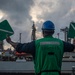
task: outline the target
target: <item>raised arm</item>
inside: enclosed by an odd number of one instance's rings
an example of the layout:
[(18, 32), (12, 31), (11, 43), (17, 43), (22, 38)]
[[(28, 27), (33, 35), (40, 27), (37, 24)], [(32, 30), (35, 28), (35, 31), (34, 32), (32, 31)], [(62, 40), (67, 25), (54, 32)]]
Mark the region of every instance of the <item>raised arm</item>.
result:
[(8, 36), (7, 35), (6, 41), (10, 44), (15, 48), (17, 47), (18, 43), (12, 41), (10, 37)]
[(8, 37), (7, 36), (6, 41), (10, 44), (15, 48), (17, 52), (22, 53), (23, 52), (33, 55), (34, 58), (35, 55), (35, 41), (29, 42), (30, 43), (25, 43), (21, 44), (23, 43), (18, 43), (11, 41), (11, 39), (12, 38)]
[(64, 52), (73, 52), (75, 48), (75, 45), (70, 43), (66, 42), (63, 41), (64, 45)]

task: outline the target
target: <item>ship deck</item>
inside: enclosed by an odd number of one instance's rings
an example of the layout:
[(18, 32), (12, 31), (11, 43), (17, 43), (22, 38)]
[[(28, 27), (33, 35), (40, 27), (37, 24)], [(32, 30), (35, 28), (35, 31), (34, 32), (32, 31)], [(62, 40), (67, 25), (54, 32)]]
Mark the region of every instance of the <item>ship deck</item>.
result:
[[(34, 65), (33, 61), (19, 60), (15, 60), (17, 61), (0, 61), (0, 75), (3, 74), (10, 74), (8, 75), (13, 74), (17, 74), (20, 75), (18, 74), (24, 75), (22, 74), (27, 75), (34, 75)], [(62, 62), (61, 75), (73, 75), (71, 74), (75, 75), (74, 73), (75, 67), (75, 55), (74, 57), (75, 53), (70, 55), (72, 55), (73, 56), (68, 56), (66, 53), (66, 58), (64, 55)]]

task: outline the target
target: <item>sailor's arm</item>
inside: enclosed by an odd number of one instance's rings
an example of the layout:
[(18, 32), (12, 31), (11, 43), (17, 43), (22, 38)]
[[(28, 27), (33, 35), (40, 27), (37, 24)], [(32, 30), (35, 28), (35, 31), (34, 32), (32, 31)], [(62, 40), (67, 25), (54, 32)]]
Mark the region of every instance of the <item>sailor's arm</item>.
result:
[(30, 54), (34, 56), (35, 56), (35, 48), (36, 50), (35, 45), (35, 41), (31, 41), (33, 42), (25, 43), (18, 43), (16, 47), (16, 51), (20, 53), (23, 52)]
[(11, 44), (15, 49), (17, 47), (18, 43), (14, 42), (13, 43), (12, 41), (8, 43)]
[(66, 42), (63, 41), (64, 45), (64, 52), (73, 52), (75, 48), (75, 45), (70, 43)]
[(10, 37), (9, 37), (5, 39), (7, 40), (6, 41), (10, 44), (15, 48), (17, 52), (22, 53), (23, 52), (28, 53), (34, 56), (35, 56), (35, 41), (34, 41), (27, 43), (17, 43), (12, 41)]
[(11, 39), (12, 38), (8, 37), (7, 36), (6, 41), (10, 44), (15, 48), (17, 47), (18, 43), (16, 42), (11, 41)]

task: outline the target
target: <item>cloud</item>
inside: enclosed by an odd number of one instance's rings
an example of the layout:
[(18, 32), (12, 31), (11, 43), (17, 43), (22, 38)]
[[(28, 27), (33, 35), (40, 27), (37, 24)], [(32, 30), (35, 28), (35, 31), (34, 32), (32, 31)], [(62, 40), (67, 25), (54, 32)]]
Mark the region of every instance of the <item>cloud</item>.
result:
[[(2, 20), (5, 19), (7, 19), (8, 20), (10, 24), (13, 28), (15, 32), (14, 38), (16, 35), (17, 34), (19, 34), (21, 32), (25, 31), (26, 34), (26, 30), (27, 31), (32, 29), (29, 28), (32, 26), (31, 17), (29, 14), (29, 12), (31, 8), (31, 7), (34, 3), (33, 0), (12, 0), (14, 1), (8, 0), (0, 0), (0, 11), (2, 11), (6, 16), (7, 14), (6, 18), (4, 15), (4, 19), (3, 17)], [(29, 32), (30, 34), (30, 31)], [(27, 36), (28, 35), (26, 35), (26, 36)], [(16, 32), (17, 32), (17, 33), (16, 33)]]
[[(71, 17), (73, 15), (69, 15), (65, 18), (62, 17), (66, 16), (70, 11), (70, 10), (74, 8), (73, 5), (75, 4), (73, 4), (75, 1), (73, 0), (64, 0), (66, 1), (60, 0), (50, 0), (44, 1), (46, 0), (41, 0), (37, 1), (37, 0), (35, 2), (35, 4), (31, 10), (30, 14), (31, 13), (30, 15), (32, 16), (32, 20), (35, 20), (37, 22), (48, 20), (50, 20), (54, 22), (56, 30), (54, 31), (56, 32), (55, 35), (56, 36), (59, 31), (60, 33), (60, 28), (63, 28), (61, 27), (65, 28), (66, 26), (70, 26), (69, 25), (71, 21), (71, 20), (75, 19)], [(38, 26), (40, 26), (38, 28), (42, 27), (39, 25), (41, 25), (40, 22)], [(62, 34), (59, 35), (62, 36)]]
[[(70, 0), (62, 1), (64, 0), (55, 0), (57, 1), (53, 0), (49, 0), (45, 1), (46, 0), (42, 1), (44, 0), (38, 1), (36, 0), (35, 3), (35, 4), (31, 10), (31, 12), (30, 12), (33, 20), (33, 18), (36, 18), (38, 22), (39, 21), (41, 20), (39, 19), (45, 19), (43, 20), (49, 19), (53, 20), (54, 22), (54, 20), (58, 21), (57, 19), (58, 17), (58, 19), (63, 17), (64, 15), (68, 13), (71, 8), (72, 4), (72, 1)], [(38, 3), (37, 4), (37, 2), (38, 2)], [(35, 12), (35, 10), (36, 10), (36, 11)]]
[[(44, 21), (49, 20), (53, 21), (55, 25), (56, 30), (55, 31), (55, 37), (57, 37), (57, 33), (60, 32), (60, 28), (62, 28), (70, 25), (68, 24), (73, 20), (74, 22), (75, 18), (74, 16), (75, 10), (75, 0), (0, 0), (0, 14), (2, 11), (3, 17), (1, 14), (2, 18), (1, 20), (0, 18), (0, 22), (1, 21), (5, 19), (7, 19), (9, 22), (15, 33), (12, 37), (11, 35), (12, 40), (17, 41), (18, 41), (19, 37), (19, 33), (22, 33), (22, 42), (25, 43), (23, 42), (27, 42), (31, 41), (31, 29), (33, 22), (31, 21), (34, 21), (36, 25), (38, 34), (37, 35), (38, 38), (41, 37), (40, 35), (42, 25)], [(60, 37), (62, 40), (62, 34), (64, 33), (60, 33)]]
[[(32, 23), (30, 14), (29, 13), (29, 12), (31, 8), (34, 4), (33, 0), (12, 0), (14, 1), (8, 0), (0, 0), (0, 10), (1, 12), (0, 13), (3, 12), (1, 13), (5, 15), (1, 18), (3, 19), (0, 19), (0, 22), (6, 19), (7, 19), (14, 31), (15, 32), (13, 36), (11, 36), (12, 40), (15, 41), (19, 42), (19, 37), (20, 37), (19, 33), (22, 33), (22, 43), (26, 42), (31, 41), (31, 33), (30, 35), (31, 31), (31, 27), (33, 23)], [(4, 41), (5, 43), (5, 40)]]
[(6, 0), (0, 0), (0, 10), (2, 11), (7, 15), (9, 16), (6, 18), (13, 20), (11, 21), (15, 21), (16, 25), (21, 24), (26, 20), (29, 18), (31, 18), (29, 14), (30, 9), (33, 4), (33, 0), (27, 1), (29, 0), (12, 0), (14, 1)]
[[(59, 8), (59, 3), (58, 2), (59, 0), (54, 1), (56, 0), (45, 0), (47, 1), (43, 0), (40, 0), (36, 1), (38, 0), (34, 1), (35, 5), (34, 5), (32, 9), (31, 7), (30, 15), (32, 16), (32, 20), (35, 20), (37, 22), (44, 19), (44, 16), (46, 19), (47, 13), (49, 15), (50, 14), (57, 10), (58, 6)], [(35, 10), (36, 10), (36, 11), (35, 12)]]

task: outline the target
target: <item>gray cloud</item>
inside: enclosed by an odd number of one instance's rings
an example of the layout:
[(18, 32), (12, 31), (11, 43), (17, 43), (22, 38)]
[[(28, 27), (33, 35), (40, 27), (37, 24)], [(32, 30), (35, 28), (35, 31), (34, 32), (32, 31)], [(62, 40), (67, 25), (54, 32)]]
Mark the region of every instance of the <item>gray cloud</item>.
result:
[(20, 22), (20, 25), (23, 21), (24, 23), (24, 20), (27, 20), (25, 19), (30, 18), (29, 13), (29, 11), (31, 7), (33, 4), (33, 0), (12, 0), (14, 1), (8, 0), (0, 0), (0, 10), (1, 10), (7, 14), (9, 18), (13, 21), (13, 20), (17, 20), (14, 22), (19, 23), (15, 25), (18, 25)]
[[(32, 22), (31, 22), (31, 16), (29, 15), (29, 12), (33, 4), (34, 4), (33, 0), (13, 0), (12, 2), (11, 0), (0, 0), (0, 10), (5, 13), (7, 16), (6, 18), (3, 18), (3, 19), (7, 19), (11, 25), (14, 30), (15, 34), (14, 34), (13, 39), (15, 38), (16, 41), (18, 37), (17, 36), (20, 33), (23, 33), (24, 32), (24, 37), (30, 36), (28, 35), (30, 33), (31, 30), (30, 28), (32, 24)], [(28, 40), (28, 38), (25, 38), (26, 39), (25, 41), (27, 41)], [(29, 30), (29, 32), (27, 32)], [(29, 29), (27, 30), (27, 29)], [(31, 23), (31, 24), (30, 23)]]
[[(43, 1), (45, 2), (40, 2), (39, 5), (40, 6), (36, 5), (37, 6), (38, 6), (41, 10), (42, 12), (42, 14), (36, 14), (37, 16), (38, 21), (42, 19), (45, 20), (50, 20), (54, 22), (56, 28), (55, 33), (56, 31), (55, 35), (56, 37), (56, 35), (59, 31), (60, 35), (61, 39), (62, 38), (62, 34), (64, 33), (60, 33), (60, 27), (61, 28), (66, 28), (64, 27), (69, 26), (70, 22), (75, 19), (74, 14), (74, 12), (72, 12), (67, 16), (66, 16), (70, 11), (70, 10), (74, 8), (73, 5), (73, 4), (75, 1), (69, 0), (64, 0), (66, 1), (60, 0), (58, 0), (54, 1), (56, 0), (49, 1), (51, 0), (46, 0), (50, 2), (47, 2)], [(41, 27), (40, 25), (39, 28)], [(57, 1), (57, 2), (56, 3), (56, 1)]]
[[(75, 18), (74, 16), (75, 10), (73, 10), (75, 7), (74, 2), (75, 4), (75, 1), (73, 0), (63, 0), (65, 1), (61, 0), (0, 0), (0, 11), (2, 11), (6, 15), (8, 16), (4, 16), (1, 20), (7, 19), (12, 27), (15, 33), (13, 36), (10, 37), (15, 41), (18, 41), (19, 37), (19, 33), (22, 33), (22, 42), (26, 42), (31, 41), (31, 31), (32, 21), (33, 19), (36, 23), (37, 28), (38, 27), (37, 31), (40, 32), (41, 30), (42, 25), (43, 21), (48, 20), (50, 20), (54, 22), (56, 29), (55, 37), (57, 37), (56, 33), (57, 34), (59, 32), (60, 32), (60, 28), (62, 28), (66, 26), (69, 26), (69, 23), (73, 20), (74, 22)], [(60, 36), (62, 39), (62, 34), (64, 33), (60, 33)]]

